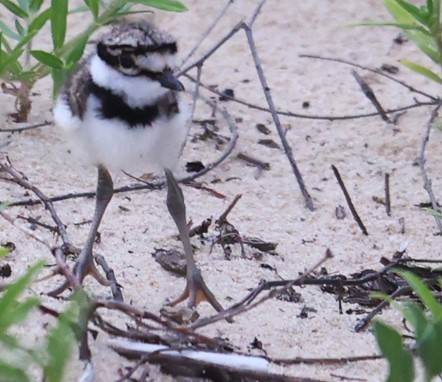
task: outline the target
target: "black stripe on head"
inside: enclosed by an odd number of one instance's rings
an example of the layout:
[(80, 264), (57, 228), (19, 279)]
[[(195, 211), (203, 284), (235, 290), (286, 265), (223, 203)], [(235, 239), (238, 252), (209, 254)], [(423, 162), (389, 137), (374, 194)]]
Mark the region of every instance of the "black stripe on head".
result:
[(119, 66), (119, 57), (111, 54), (110, 53), (107, 48), (104, 44), (100, 42), (97, 46), (97, 53), (101, 60), (105, 62), (109, 65), (116, 68)]
[(97, 85), (91, 81), (89, 85), (89, 91), (100, 100), (101, 106), (99, 109), (99, 117), (102, 119), (118, 119), (127, 123), (130, 128), (150, 126), (154, 120), (158, 117), (159, 113), (158, 105), (148, 105), (141, 108), (132, 108), (126, 103), (122, 97), (113, 93), (109, 90)]
[[(111, 49), (120, 49), (126, 51), (130, 51), (137, 55), (143, 55), (147, 53), (169, 53), (173, 54), (177, 53), (177, 46), (176, 41), (172, 43), (161, 43), (157, 45), (139, 45), (135, 47), (130, 45), (108, 45), (107, 47)], [(98, 44), (105, 45), (100, 43)]]
[[(110, 66), (121, 72), (124, 75), (134, 76), (135, 75), (143, 75), (155, 80), (155, 76), (159, 73), (136, 67), (135, 62), (137, 56), (147, 55), (150, 53), (157, 53), (162, 54), (166, 53), (173, 54), (177, 51), (177, 46), (175, 42), (171, 43), (164, 43), (160, 45), (152, 46), (154, 45), (133, 47), (129, 45), (106, 45), (100, 41), (97, 46), (97, 53), (100, 59)], [(111, 54), (113, 50), (117, 54)]]
[(146, 47), (139, 47), (137, 48), (143, 50), (146, 52), (150, 52), (169, 53), (173, 54), (177, 53), (177, 46), (176, 42), (171, 42), (173, 43), (162, 43), (158, 45)]

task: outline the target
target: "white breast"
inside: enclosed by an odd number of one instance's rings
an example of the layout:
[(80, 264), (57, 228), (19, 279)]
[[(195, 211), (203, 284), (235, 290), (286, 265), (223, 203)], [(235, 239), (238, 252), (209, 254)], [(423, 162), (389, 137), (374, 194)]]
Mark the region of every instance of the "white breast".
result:
[(101, 119), (97, 110), (99, 103), (98, 99), (91, 95), (88, 100), (86, 112), (82, 120), (72, 114), (71, 110), (61, 96), (54, 107), (54, 117), (56, 122), (67, 134), (73, 152), (79, 156), (81, 160), (94, 165), (102, 164), (111, 171), (123, 170), (128, 171), (149, 171), (161, 168), (174, 168), (181, 153), (188, 131), (189, 108), (186, 102), (179, 101), (179, 113), (172, 118), (161, 117), (154, 121), (151, 126), (139, 126), (131, 127), (119, 119), (107, 120)]

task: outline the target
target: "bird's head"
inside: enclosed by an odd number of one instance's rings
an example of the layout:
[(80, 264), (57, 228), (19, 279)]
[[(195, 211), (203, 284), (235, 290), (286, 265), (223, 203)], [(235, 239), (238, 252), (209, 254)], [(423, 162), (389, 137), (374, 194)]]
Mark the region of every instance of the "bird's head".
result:
[(169, 34), (160, 30), (150, 22), (144, 21), (126, 22), (124, 21), (117, 24), (107, 33), (103, 35), (97, 45), (97, 53), (101, 60), (124, 75), (132, 77), (141, 76), (147, 77), (160, 83), (162, 87), (177, 91), (185, 90), (180, 81), (174, 76), (173, 69), (175, 65), (177, 49), (177, 44), (175, 38)]

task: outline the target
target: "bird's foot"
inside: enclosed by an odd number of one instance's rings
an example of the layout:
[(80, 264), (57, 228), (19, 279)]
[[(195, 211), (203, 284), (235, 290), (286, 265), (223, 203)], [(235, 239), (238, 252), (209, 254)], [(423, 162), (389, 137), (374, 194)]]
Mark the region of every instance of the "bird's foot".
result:
[(74, 288), (77, 286), (81, 285), (86, 276), (91, 276), (97, 280), (101, 285), (106, 286), (110, 286), (112, 282), (101, 275), (94, 263), (92, 256), (83, 256), (81, 254), (74, 265), (73, 274), (75, 278), (75, 282), (68, 279), (61, 285), (57, 288), (48, 293), (49, 296), (56, 297), (68, 289)]
[[(182, 294), (176, 299), (161, 309), (161, 313), (165, 316), (180, 324), (183, 324), (195, 321), (199, 316), (196, 310), (196, 308), (199, 303), (204, 301), (209, 303), (216, 311), (220, 312), (224, 310), (222, 306), (210, 290), (205, 283), (199, 270), (197, 270), (189, 275), (188, 273), (186, 287)], [(186, 307), (176, 308), (174, 306), (186, 300), (188, 300)], [(228, 322), (234, 322), (229, 317)]]
[(168, 305), (172, 306), (172, 307), (188, 299), (187, 307), (191, 309), (196, 308), (200, 302), (205, 301), (209, 303), (213, 308), (219, 312), (223, 310), (222, 305), (218, 302), (216, 298), (210, 290), (205, 283), (199, 270), (197, 270), (187, 276), (187, 283), (185, 289), (181, 295), (175, 300)]

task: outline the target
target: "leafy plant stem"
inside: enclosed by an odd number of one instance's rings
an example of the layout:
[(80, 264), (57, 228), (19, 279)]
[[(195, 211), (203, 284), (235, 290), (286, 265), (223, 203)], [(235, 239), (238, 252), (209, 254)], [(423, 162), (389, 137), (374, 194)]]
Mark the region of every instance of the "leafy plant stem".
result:
[[(437, 47), (439, 58), (439, 63), (442, 63), (442, 37), (441, 33), (440, 14), (440, 0), (435, 0), (433, 3), (434, 11), (433, 9), (431, 27), (430, 31), (434, 41)], [(440, 66), (441, 71), (442, 70), (442, 66)]]

